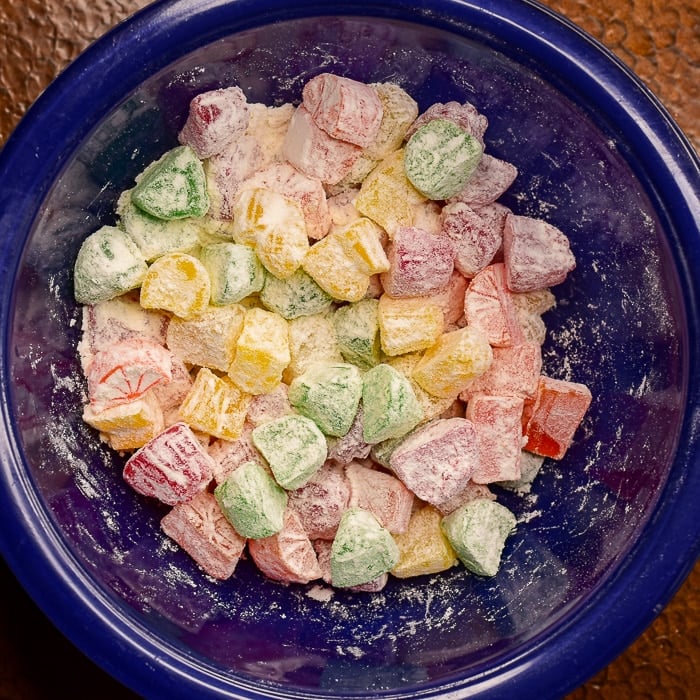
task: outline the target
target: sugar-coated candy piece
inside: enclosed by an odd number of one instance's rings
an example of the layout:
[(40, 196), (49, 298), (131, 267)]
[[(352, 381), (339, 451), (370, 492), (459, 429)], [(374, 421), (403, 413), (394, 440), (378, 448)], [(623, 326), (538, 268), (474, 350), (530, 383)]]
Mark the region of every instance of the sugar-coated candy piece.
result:
[[(324, 582), (334, 587), (336, 587), (332, 580), (331, 558), (332, 546), (332, 541), (320, 539), (314, 541), (314, 548), (317, 554), (318, 562), (321, 569)], [(367, 583), (346, 587), (346, 590), (353, 592), (372, 593), (381, 591), (387, 584), (389, 577), (388, 572), (384, 572)]]
[(481, 158), (477, 167), (462, 189), (454, 195), (453, 200), (463, 202), (471, 207), (480, 207), (493, 203), (507, 191), (513, 183), (518, 174), (517, 168), (512, 164), (484, 153)]
[(305, 584), (322, 576), (315, 551), (311, 542), (303, 527), (298, 514), (293, 510), (288, 508), (285, 512), (282, 529), (269, 537), (249, 540), (248, 551), (254, 563), (266, 577), (279, 582)]
[(530, 292), (514, 293), (512, 297), (516, 311), (517, 316), (525, 338), (528, 342), (532, 342), (542, 345), (546, 338), (547, 328), (541, 315), (556, 305), (556, 299), (548, 287)]
[(534, 397), (536, 392), (542, 368), (542, 352), (539, 343), (525, 342), (515, 345), (501, 348), (493, 347), (493, 360), (489, 368), (477, 378), (460, 394), (460, 398), (466, 401), (474, 394), (511, 395), (526, 398)]
[(442, 515), (448, 515), (460, 507), (473, 500), (481, 498), (482, 499), (496, 500), (496, 496), (486, 484), (478, 484), (470, 480), (462, 491), (446, 501), (440, 503), (435, 506)]
[(420, 406), (423, 412), (423, 420), (427, 421), (438, 417), (446, 411), (454, 403), (454, 397), (437, 397), (424, 390), (420, 385), (413, 377), (413, 371), (423, 354), (419, 352), (415, 352), (387, 358), (386, 362), (405, 376), (409, 381)]
[(205, 160), (203, 165), (207, 184), (207, 191), (210, 203), (209, 215), (219, 220), (230, 221), (234, 216), (234, 208), (235, 202), (244, 182), (264, 165), (264, 156), (258, 141), (246, 133), (227, 145), (224, 150)]
[(206, 367), (201, 367), (198, 371), (190, 391), (183, 401), (179, 409), (181, 419), (197, 430), (222, 439), (237, 439), (241, 434), (251, 396), (242, 391), (226, 376), (220, 377)]
[(512, 294), (507, 285), (507, 269), (503, 263), (493, 263), (477, 273), (470, 282), (465, 295), (464, 307), (466, 320), (468, 324), (480, 330), (487, 338), (490, 344), (496, 347), (502, 347), (521, 343), (525, 339), (512, 298)]
[(352, 462), (345, 467), (345, 472), (349, 485), (350, 491), (348, 507), (358, 507), (373, 514), (382, 526), (393, 534), (405, 532), (408, 526), (415, 499), (413, 493), (396, 477), (383, 471), (367, 467), (356, 462)]
[(530, 493), (534, 481), (542, 468), (545, 458), (542, 456), (523, 450), (521, 455), (520, 466), (520, 478), (513, 480), (507, 480), (498, 482), (498, 486), (522, 495)]
[(277, 482), (284, 488), (290, 490), (301, 487), (320, 469), (327, 457), (327, 445), (324, 435), (312, 420), (302, 415), (293, 414), (276, 419), (255, 428), (252, 433), (253, 443), (267, 461)]
[(335, 535), (343, 513), (347, 509), (350, 495), (350, 488), (343, 467), (329, 460), (302, 486), (288, 492), (289, 508), (296, 511), (304, 529), (310, 539), (319, 539), (332, 540)]
[(304, 86), (302, 94), (303, 102), (315, 124), (321, 128), (333, 138), (349, 142), (361, 147), (367, 147), (376, 137), (383, 117), (383, 105), (375, 89), (370, 85), (345, 77), (329, 73), (322, 73), (310, 79)]
[(512, 292), (526, 292), (549, 287), (562, 283), (575, 267), (576, 263), (567, 236), (555, 226), (541, 219), (509, 213), (505, 220), (503, 235), (504, 260), (507, 274), (507, 285)]
[(342, 363), (319, 362), (312, 365), (302, 374), (296, 377), (289, 386), (288, 398), (291, 404), (298, 412), (314, 421), (324, 434), (339, 437), (345, 435), (352, 425), (362, 395), (362, 378), (359, 370), (354, 364)]
[(383, 231), (377, 224), (365, 217), (360, 217), (348, 225), (337, 229), (333, 234), (337, 237), (346, 253), (360, 271), (367, 275), (373, 275), (387, 271), (391, 266), (383, 247)]
[(341, 437), (327, 436), (328, 448), (328, 459), (333, 460), (339, 464), (345, 465), (356, 459), (363, 459), (369, 456), (371, 450), (371, 446), (365, 442), (363, 435), (364, 417), (364, 413), (361, 402), (357, 410), (352, 424), (348, 432)]
[(113, 226), (104, 226), (91, 233), (81, 244), (74, 264), (73, 275), (75, 300), (80, 304), (93, 304), (112, 299), (141, 285), (148, 270), (147, 264), (140, 251), (129, 236), (120, 228)]
[(447, 537), (462, 562), (469, 571), (481, 576), (494, 576), (498, 573), (506, 540), (516, 526), (516, 516), (507, 508), (494, 500), (486, 499), (475, 499), (457, 509), (443, 519), (442, 526)]
[(170, 253), (159, 258), (150, 266), (143, 280), (141, 288), (140, 303), (144, 308), (166, 310), (182, 318), (188, 318), (198, 315), (208, 307), (211, 293), (210, 279), (206, 269), (198, 259), (191, 255), (183, 253)]
[(369, 284), (369, 275), (358, 264), (353, 254), (348, 252), (338, 232), (332, 232), (312, 246), (304, 258), (302, 265), (305, 272), (310, 275), (321, 288), (336, 300), (356, 302), (365, 297)]
[(392, 356), (422, 350), (433, 346), (443, 331), (444, 323), (442, 311), (438, 305), (419, 297), (407, 298), (394, 298), (384, 293), (379, 299), (378, 308), (378, 322), (380, 330), (380, 338), (382, 350), (388, 355)]
[(302, 316), (307, 316), (323, 312), (329, 309), (333, 302), (332, 297), (328, 294), (302, 269), (298, 269), (289, 277), (283, 280), (278, 278), (271, 274), (266, 274), (264, 283), (260, 293), (260, 301), (267, 309), (276, 313), (288, 320)]
[(443, 333), (434, 345), (427, 349), (415, 367), (412, 376), (424, 390), (435, 396), (446, 398), (455, 398), (477, 377), (484, 373), (492, 363), (493, 357), (492, 349), (486, 337), (478, 329), (469, 326), (452, 331)]
[(509, 208), (497, 203), (487, 205), (477, 210), (462, 202), (457, 201), (444, 206), (441, 213), (441, 233), (451, 240), (455, 254), (454, 261), (455, 268), (467, 277), (472, 277), (491, 263), (502, 246), (504, 222)]
[(207, 487), (213, 476), (213, 460), (199, 442), (190, 427), (183, 423), (178, 423), (167, 428), (134, 453), (127, 461), (123, 470), (123, 478), (134, 490), (143, 495), (155, 498), (164, 503), (170, 505), (187, 502)]
[(245, 135), (252, 139), (257, 145), (261, 155), (261, 162), (257, 169), (263, 169), (274, 163), (283, 162), (282, 149), (284, 140), (292, 117), (295, 111), (295, 106), (291, 103), (285, 103), (278, 106), (270, 106), (260, 103), (249, 103), (249, 120)]
[(462, 322), (464, 315), (464, 300), (466, 291), (468, 284), (468, 280), (458, 271), (454, 270), (449, 279), (446, 286), (440, 291), (427, 296), (427, 300), (438, 305), (441, 309), (443, 313), (444, 330), (453, 330), (455, 325), (465, 325)]
[(375, 444), (391, 438), (401, 437), (414, 428), (423, 418), (423, 412), (408, 379), (390, 365), (382, 363), (367, 371), (363, 378), (362, 398), (364, 415), (363, 438), (369, 444)]
[(164, 419), (163, 412), (155, 396), (151, 392), (147, 392), (141, 398), (109, 408), (96, 411), (89, 403), (84, 408), (82, 417), (85, 422), (100, 432), (102, 438), (116, 451), (127, 451), (140, 448), (162, 431), (164, 427)]
[(363, 149), (355, 144), (334, 138), (316, 124), (310, 111), (302, 104), (294, 111), (282, 148), (283, 157), (300, 171), (310, 177), (316, 178), (326, 185), (333, 185), (341, 181), (350, 170)]
[(478, 466), (480, 455), (477, 432), (472, 422), (464, 418), (450, 418), (448, 419), (437, 419), (415, 430), (402, 441), (391, 453), (389, 467), (418, 498), (431, 504), (437, 505), (453, 497), (465, 488), (473, 472)]
[(384, 157), (363, 181), (354, 202), (354, 206), (360, 214), (380, 225), (391, 238), (400, 226), (414, 226), (415, 214), (414, 206), (425, 201), (426, 197), (415, 188), (407, 177), (404, 165), (405, 149), (400, 149)]
[(371, 84), (382, 104), (383, 110), (381, 122), (378, 132), (373, 140), (365, 149), (364, 154), (374, 160), (379, 160), (394, 151), (400, 148), (408, 130), (418, 115), (418, 106), (416, 101), (401, 87), (393, 83), (385, 82)]
[(541, 376), (538, 385), (536, 396), (526, 408), (524, 414), (525, 449), (539, 455), (556, 459), (563, 458), (571, 444), (575, 433), (589, 408), (592, 400), (590, 389), (585, 384)]
[(237, 303), (222, 307), (211, 306), (196, 316), (185, 319), (173, 317), (168, 325), (167, 334), (167, 345), (174, 355), (183, 361), (192, 365), (204, 366), (224, 372), (228, 370), (235, 354), (236, 343), (242, 328), (245, 312), (245, 308)]
[(456, 101), (452, 101), (445, 103), (435, 103), (429, 106), (415, 121), (409, 128), (406, 135), (407, 140), (420, 128), (430, 121), (437, 119), (445, 119), (453, 122), (469, 133), (483, 145), (483, 138), (488, 125), (488, 120), (469, 102), (460, 103)]
[(162, 518), (160, 524), (162, 531), (188, 553), (207, 574), (218, 580), (226, 580), (232, 576), (245, 547), (246, 539), (240, 536), (225, 518), (213, 494), (203, 491), (194, 496), (190, 501), (176, 505)]
[(145, 260), (151, 261), (167, 253), (174, 252), (189, 252), (199, 244), (199, 228), (193, 219), (166, 220), (155, 217), (140, 209), (131, 200), (131, 191), (126, 191), (120, 196), (117, 206), (117, 213), (119, 217), (119, 224), (125, 231), (136, 245)]
[(398, 563), (399, 557), (398, 547), (388, 530), (381, 525), (374, 515), (355, 506), (346, 510), (343, 515), (331, 548), (331, 576), (333, 585), (341, 588), (364, 584), (391, 570)]
[(474, 482), (487, 484), (499, 481), (516, 479), (520, 477), (520, 462), (523, 445), (522, 430), (522, 419), (524, 398), (515, 396), (502, 396), (481, 394), (471, 396), (466, 409), (466, 418), (473, 423), (478, 437), (479, 451), (479, 458), (471, 477)]
[(244, 133), (248, 123), (248, 108), (246, 96), (238, 86), (205, 91), (197, 95), (190, 101), (187, 119), (178, 135), (178, 141), (183, 145), (189, 145), (200, 159), (206, 159), (220, 152), (232, 141)]
[(287, 322), (277, 314), (259, 308), (251, 308), (246, 311), (242, 328), (237, 341), (234, 359), (229, 368), (228, 373), (231, 379), (244, 391), (251, 394), (267, 393), (275, 388), (281, 381), (283, 372), (290, 361), (290, 355)]
[(379, 335), (378, 310), (378, 299), (365, 299), (360, 301), (338, 307), (333, 314), (332, 319), (339, 348), (345, 360), (356, 365), (361, 369), (368, 369), (381, 361), (381, 349)]
[(273, 190), (260, 187), (244, 188), (237, 197), (233, 209), (233, 237), (236, 243), (253, 246), (262, 264), (274, 275), (282, 279), (288, 278), (299, 268), (309, 248), (309, 244), (302, 210), (298, 202)]
[(139, 397), (160, 383), (172, 380), (172, 354), (163, 346), (147, 339), (137, 338), (130, 338), (117, 343), (96, 353), (86, 372), (89, 400), (96, 408), (107, 408), (131, 401)]
[(282, 529), (288, 500), (286, 491), (278, 485), (265, 468), (257, 462), (252, 461), (244, 463), (232, 471), (226, 479), (215, 488), (214, 495), (224, 515), (238, 533), (244, 538), (259, 539), (271, 536)]
[(343, 362), (344, 360), (339, 348), (332, 320), (329, 315), (321, 313), (292, 319), (288, 324), (290, 361), (283, 375), (285, 382), (290, 383), (310, 366), (316, 362), (324, 361), (333, 362)]
[(240, 436), (232, 440), (215, 439), (207, 448), (208, 452), (214, 461), (213, 479), (216, 485), (223, 483), (233, 471), (246, 462), (256, 462), (267, 469), (264, 459), (252, 443), (252, 431), (254, 426), (246, 421)]
[(288, 387), (285, 383), (281, 383), (270, 392), (253, 396), (248, 407), (246, 420), (254, 426), (254, 427), (283, 416), (288, 415), (294, 412), (288, 397)]
[(166, 220), (205, 216), (209, 208), (209, 199), (204, 169), (201, 161), (189, 146), (178, 146), (168, 151), (156, 161), (150, 164), (136, 179), (136, 183), (131, 194), (131, 201), (142, 210), (158, 218)]
[(317, 178), (308, 176), (286, 162), (275, 162), (266, 167), (259, 170), (246, 179), (243, 187), (260, 187), (276, 191), (285, 196), (298, 202), (302, 210), (308, 237), (317, 240), (323, 238), (328, 232), (331, 222), (330, 212), (325, 191), (322, 182)]
[(402, 227), (397, 230), (388, 246), (387, 255), (390, 268), (380, 276), (385, 293), (393, 297), (411, 297), (431, 295), (444, 289), (447, 285), (454, 268), (454, 252), (450, 239), (446, 236), (431, 234), (424, 230), (414, 227)]
[(458, 562), (456, 553), (441, 528), (442, 514), (431, 505), (424, 505), (413, 513), (409, 522), (407, 530), (403, 533), (394, 536), (399, 550), (399, 561), (390, 573), (399, 578), (405, 578), (442, 572), (455, 566)]
[(428, 198), (435, 200), (443, 200), (453, 196), (462, 189), (467, 181), (475, 171), (483, 152), (482, 144), (470, 134), (452, 121), (444, 119), (434, 119), (417, 129), (410, 137), (405, 148), (405, 169), (407, 177), (414, 187)]
[(154, 396), (162, 409), (166, 427), (179, 421), (177, 409), (189, 392), (193, 383), (188, 367), (178, 358), (171, 354), (171, 379), (166, 382), (157, 383), (150, 391)]
[(263, 266), (252, 247), (226, 241), (204, 245), (200, 250), (198, 257), (209, 275), (211, 286), (211, 304), (223, 306), (238, 302), (248, 296), (261, 290), (265, 280), (265, 272)]

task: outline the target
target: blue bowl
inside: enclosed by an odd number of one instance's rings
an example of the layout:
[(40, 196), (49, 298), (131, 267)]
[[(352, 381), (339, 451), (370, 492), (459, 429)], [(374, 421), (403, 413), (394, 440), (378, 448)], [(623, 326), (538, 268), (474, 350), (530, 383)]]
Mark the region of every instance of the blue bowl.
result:
[[(698, 277), (691, 272), (700, 251), (700, 168), (691, 148), (663, 108), (617, 60), (577, 28), (534, 2), (507, 0), (438, 0), (408, 8), (404, 0), (317, 2), (305, 0), (180, 1), (157, 3), (111, 31), (74, 62), (39, 99), (8, 142), (0, 159), (2, 425), (0, 491), (0, 542), (2, 553), (24, 587), (61, 631), (118, 680), (148, 698), (360, 698), (558, 698), (605, 666), (638, 635), (669, 600), (697, 559), (700, 544), (698, 438)], [(573, 446), (563, 461), (546, 465), (529, 497), (500, 496), (520, 518), (496, 578), (478, 578), (459, 568), (441, 575), (390, 583), (382, 593), (368, 596), (337, 591), (329, 601), (265, 580), (244, 560), (231, 581), (214, 583), (159, 532), (160, 506), (138, 497), (121, 481), (121, 459), (103, 447), (80, 419), (84, 390), (76, 355), (81, 315), (72, 298), (71, 265), (82, 239), (101, 224), (113, 223), (115, 198), (144, 166), (174, 144), (191, 96), (208, 88), (239, 83), (252, 101), (275, 103), (298, 100), (303, 82), (320, 71), (333, 71), (365, 81), (397, 81), (425, 107), (436, 101), (469, 100), (488, 116), (487, 151), (518, 165), (520, 175), (503, 201), (518, 213), (544, 217), (569, 234), (579, 267), (556, 291), (560, 305), (548, 315), (549, 335), (544, 351), (546, 373), (588, 383), (595, 399)]]

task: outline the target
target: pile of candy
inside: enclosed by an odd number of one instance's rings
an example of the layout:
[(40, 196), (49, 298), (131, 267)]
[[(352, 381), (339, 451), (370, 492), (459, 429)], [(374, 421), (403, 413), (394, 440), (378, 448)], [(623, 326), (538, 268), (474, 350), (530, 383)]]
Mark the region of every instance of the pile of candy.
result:
[(117, 225), (100, 227), (83, 242), (74, 266), (74, 296), (85, 308), (80, 352), (88, 392), (83, 417), (113, 449), (129, 455), (122, 476), (138, 492), (172, 507), (161, 521), (163, 531), (189, 553), (207, 574), (220, 580), (230, 577), (245, 551), (265, 575), (277, 581), (304, 583), (320, 579), (336, 587), (377, 592), (389, 578), (433, 574), (461, 563), (482, 577), (495, 575), (516, 519), (488, 486), (530, 485), (544, 458), (562, 459), (592, 399), (586, 386), (542, 375), (543, 314), (555, 303), (551, 291), (576, 265), (565, 234), (545, 221), (516, 214), (497, 201), (518, 175), (514, 166), (483, 152), (487, 119), (468, 103), (435, 104), (420, 114), (415, 100), (395, 83), (367, 84), (324, 72), (305, 84), (301, 104), (273, 107), (250, 103), (237, 86), (195, 96), (175, 147), (145, 169), (117, 202)]

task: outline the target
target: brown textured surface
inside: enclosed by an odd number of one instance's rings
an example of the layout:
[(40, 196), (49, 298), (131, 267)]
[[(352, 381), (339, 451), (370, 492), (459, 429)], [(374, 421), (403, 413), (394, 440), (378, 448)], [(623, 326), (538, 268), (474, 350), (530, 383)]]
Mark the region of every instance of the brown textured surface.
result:
[[(691, 0), (547, 0), (544, 4), (564, 15), (609, 47), (630, 66), (662, 101), (699, 152), (700, 148), (700, 1)], [(60, 69), (111, 26), (147, 4), (144, 0), (23, 0), (0, 0), (0, 145), (4, 142), (27, 108)], [(644, 634), (618, 659), (569, 696), (569, 700), (658, 700), (679, 700), (695, 698), (700, 687), (700, 564), (697, 565), (676, 596)], [(0, 563), (0, 700), (42, 700), (64, 692), (78, 697), (129, 698), (131, 694), (89, 663), (52, 628), (15, 583), (4, 565)]]

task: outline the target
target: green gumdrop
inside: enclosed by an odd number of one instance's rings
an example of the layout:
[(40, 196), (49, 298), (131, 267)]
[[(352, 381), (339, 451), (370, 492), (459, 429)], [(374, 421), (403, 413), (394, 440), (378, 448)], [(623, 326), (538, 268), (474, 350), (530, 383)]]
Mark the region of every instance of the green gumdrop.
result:
[(211, 282), (211, 304), (222, 306), (238, 302), (250, 295), (258, 292), (262, 289), (265, 278), (264, 267), (251, 247), (231, 242), (221, 242), (208, 245), (201, 248), (199, 258), (209, 274)]
[(352, 364), (319, 362), (313, 364), (304, 372), (293, 380), (289, 387), (288, 396), (290, 403), (303, 415), (311, 419), (327, 435), (342, 437), (349, 431), (356, 415), (362, 393), (362, 378), (359, 369)]
[(443, 200), (452, 197), (462, 189), (476, 169), (483, 153), (483, 148), (480, 142), (463, 129), (453, 122), (445, 119), (434, 119), (417, 129), (406, 145), (404, 155), (404, 166), (407, 178), (416, 189), (431, 200)]
[(147, 265), (138, 248), (122, 229), (112, 226), (104, 226), (88, 236), (82, 244), (80, 248), (74, 264), (74, 295), (77, 302), (83, 304), (94, 304), (111, 299), (140, 286), (147, 272)]
[(333, 302), (333, 298), (329, 295), (304, 271), (299, 269), (284, 281), (267, 272), (265, 280), (260, 296), (260, 300), (267, 309), (276, 313), (288, 320), (300, 317), (313, 315), (327, 310)]
[(323, 434), (312, 420), (302, 415), (288, 415), (265, 423), (255, 428), (251, 435), (253, 443), (267, 461), (278, 484), (288, 490), (294, 490), (304, 485), (318, 470), (327, 459), (327, 443)]
[(225, 481), (218, 485), (214, 491), (215, 497), (224, 515), (238, 533), (244, 538), (259, 539), (273, 535), (281, 530), (288, 498), (286, 493), (267, 472), (263, 466), (254, 462), (246, 462), (234, 470)]
[(204, 216), (209, 208), (209, 199), (203, 165), (189, 146), (179, 146), (167, 152), (158, 160), (148, 166), (138, 177), (131, 196), (134, 204), (147, 213), (160, 219), (168, 220)]
[(394, 568), (399, 560), (398, 546), (387, 529), (382, 526), (374, 515), (358, 507), (351, 507), (344, 512), (332, 545), (330, 558), (332, 583), (334, 587), (349, 587), (367, 583)]
[(423, 411), (407, 378), (388, 364), (379, 364), (367, 372), (363, 379), (362, 399), (364, 415), (363, 438), (369, 444), (375, 444), (389, 439), (403, 436), (415, 427), (423, 418)]
[(333, 313), (333, 321), (340, 350), (345, 359), (363, 369), (369, 369), (381, 362), (381, 353), (378, 318), (378, 299), (366, 299), (355, 303), (351, 303), (340, 307)]
[(515, 515), (507, 508), (493, 500), (481, 498), (470, 501), (457, 509), (442, 519), (442, 529), (460, 559), (467, 569), (478, 575), (485, 576), (494, 576), (498, 571), (504, 546), (506, 539), (516, 525)]

